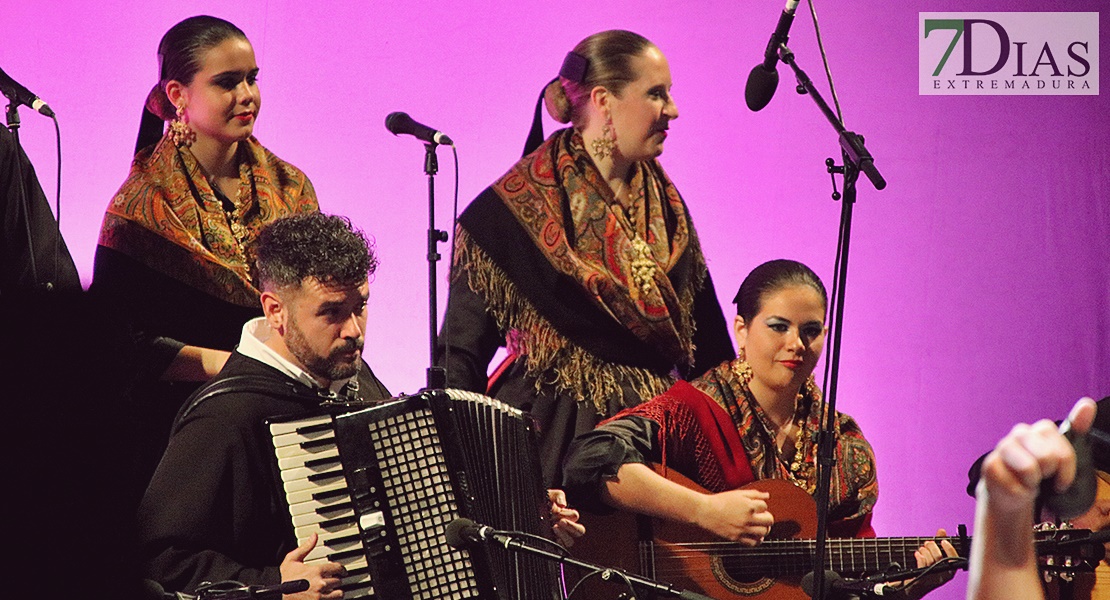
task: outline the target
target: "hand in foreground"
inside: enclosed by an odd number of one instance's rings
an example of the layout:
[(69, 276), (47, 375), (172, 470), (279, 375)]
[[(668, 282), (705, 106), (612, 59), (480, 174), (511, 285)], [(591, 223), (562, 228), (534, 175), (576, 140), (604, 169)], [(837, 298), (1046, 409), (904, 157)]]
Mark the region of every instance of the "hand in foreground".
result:
[(550, 518), (553, 522), (552, 527), (557, 541), (566, 548), (572, 547), (575, 539), (584, 535), (586, 531), (584, 525), (578, 523), (580, 514), (577, 510), (567, 507), (567, 499), (564, 491), (559, 489), (547, 489), (548, 498), (551, 503), (550, 508)]
[[(1008, 512), (1027, 510), (1036, 499), (1042, 480), (1052, 478), (1055, 492), (1063, 492), (1071, 485), (1076, 473), (1075, 455), (1072, 446), (1051, 420), (1041, 420), (1031, 425), (1018, 423), (997, 445), (984, 461), (978, 495), (986, 492), (986, 500), (995, 511)], [(1068, 419), (1077, 433), (1087, 433), (1093, 422), (1096, 407), (1092, 399), (1084, 398), (1075, 404)]]
[[(1031, 425), (1021, 424), (1015, 426), (984, 459), (977, 490), (975, 530), (970, 559), (967, 596), (968, 600), (1009, 600), (1013, 598), (1043, 598), (1034, 546), (1032, 527), (1035, 503), (1042, 481), (1048, 480), (1056, 491), (1063, 492), (1073, 483), (1076, 472), (1076, 456), (1071, 444), (1054, 423), (1044, 420)], [(1076, 403), (1068, 417), (1069, 426), (1080, 434), (1086, 434), (1093, 422), (1097, 406), (1090, 398), (1083, 398)]]
[(305, 558), (317, 544), (318, 536), (314, 534), (297, 548), (288, 553), (279, 567), (282, 582), (303, 579), (309, 581), (309, 589), (300, 593), (283, 596), (284, 600), (337, 600), (343, 598), (343, 592), (339, 589), (340, 579), (345, 573), (344, 566), (333, 562), (314, 563), (310, 565), (303, 562)]
[(724, 539), (735, 541), (747, 546), (758, 545), (769, 532), (774, 523), (774, 517), (768, 509), (767, 501), (771, 496), (766, 492), (747, 489), (738, 489), (719, 493), (703, 495), (694, 512), (693, 519), (694, 524)]

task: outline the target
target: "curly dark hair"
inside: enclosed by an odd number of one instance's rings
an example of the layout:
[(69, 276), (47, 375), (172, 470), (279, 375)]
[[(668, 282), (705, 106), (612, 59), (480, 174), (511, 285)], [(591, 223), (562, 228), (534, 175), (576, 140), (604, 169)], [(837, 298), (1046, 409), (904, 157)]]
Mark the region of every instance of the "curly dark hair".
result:
[(737, 306), (737, 313), (746, 323), (750, 323), (755, 316), (761, 310), (763, 301), (768, 294), (793, 285), (806, 285), (818, 292), (822, 300), (823, 306), (827, 311), (828, 299), (826, 289), (818, 276), (807, 266), (799, 262), (787, 259), (778, 259), (763, 263), (752, 270), (742, 283), (733, 301)]
[(360, 285), (376, 270), (378, 263), (371, 242), (363, 232), (353, 227), (349, 219), (345, 217), (312, 212), (283, 217), (266, 226), (260, 233), (253, 249), (254, 259), (253, 279), (259, 289), (287, 288), (300, 285), (304, 279), (311, 277), (328, 284), (346, 285)]

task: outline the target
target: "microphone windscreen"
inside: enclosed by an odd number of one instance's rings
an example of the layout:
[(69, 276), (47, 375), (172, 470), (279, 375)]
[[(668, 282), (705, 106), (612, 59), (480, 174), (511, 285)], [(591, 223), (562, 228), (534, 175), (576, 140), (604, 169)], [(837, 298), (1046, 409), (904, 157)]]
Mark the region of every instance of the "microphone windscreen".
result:
[[(800, 586), (807, 597), (813, 597), (815, 589), (814, 581), (815, 577), (815, 573), (811, 571), (804, 574), (800, 582)], [(833, 585), (837, 582), (842, 581), (841, 577), (837, 572), (830, 570), (825, 570), (825, 580), (826, 584), (825, 589), (826, 592), (832, 589)]]
[(745, 87), (745, 101), (750, 110), (759, 111), (769, 103), (775, 93), (779, 80), (779, 75), (777, 69), (765, 70), (762, 64), (757, 64), (750, 73)]
[(469, 519), (463, 518), (457, 518), (446, 526), (444, 534), (446, 542), (449, 546), (456, 548), (462, 548), (468, 546), (472, 540), (472, 536), (469, 532), (473, 530), (477, 525)]
[(296, 579), (280, 583), (280, 591), (282, 595), (292, 594), (308, 590), (310, 585), (307, 579)]
[(388, 130), (395, 135), (406, 133), (410, 133), (412, 129), (411, 124), (413, 121), (410, 116), (403, 112), (391, 112), (386, 118), (385, 124)]

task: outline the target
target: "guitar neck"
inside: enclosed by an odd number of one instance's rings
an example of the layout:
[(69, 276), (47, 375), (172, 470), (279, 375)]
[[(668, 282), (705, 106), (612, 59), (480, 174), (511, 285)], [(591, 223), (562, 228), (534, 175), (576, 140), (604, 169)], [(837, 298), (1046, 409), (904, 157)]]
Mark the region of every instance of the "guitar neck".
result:
[[(904, 569), (917, 567), (915, 552), (924, 542), (937, 539), (932, 537), (896, 537), (892, 538), (866, 538), (830, 539), (826, 541), (827, 568), (843, 575), (877, 573), (890, 569)], [(816, 540), (769, 540), (751, 550), (771, 560), (783, 560), (790, 573), (804, 573), (812, 571), (816, 547)]]
[[(816, 547), (815, 540), (766, 540), (756, 547), (745, 547), (735, 543), (720, 542), (681, 544), (689, 549), (710, 554), (725, 561), (727, 570), (734, 578), (751, 579), (766, 577), (800, 576), (812, 571)], [(933, 537), (899, 537), (895, 538), (873, 538), (829, 539), (826, 543), (827, 568), (846, 576), (859, 576), (880, 573), (893, 569), (907, 569), (916, 567), (915, 551), (927, 541), (938, 539)]]

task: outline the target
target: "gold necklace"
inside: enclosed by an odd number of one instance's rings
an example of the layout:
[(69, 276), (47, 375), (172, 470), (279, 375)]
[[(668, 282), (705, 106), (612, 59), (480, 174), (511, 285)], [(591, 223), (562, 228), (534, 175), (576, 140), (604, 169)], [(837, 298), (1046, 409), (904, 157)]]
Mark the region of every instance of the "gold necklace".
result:
[[(621, 201), (620, 194), (625, 190), (625, 181), (623, 178), (614, 194), (617, 207), (621, 210), (632, 232), (631, 241), (634, 257), (631, 263), (631, 273), (634, 284), (645, 294), (650, 293), (652, 288), (657, 267), (657, 263), (650, 247), (644, 239), (636, 225), (635, 212), (635, 206), (627, 207)], [(630, 193), (629, 195), (629, 204), (632, 204)]]

